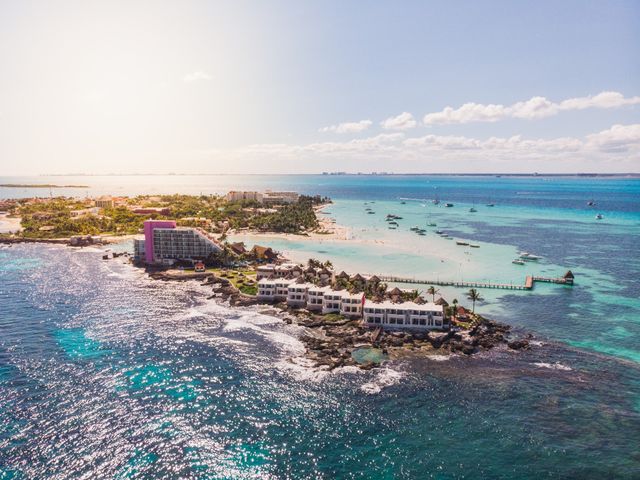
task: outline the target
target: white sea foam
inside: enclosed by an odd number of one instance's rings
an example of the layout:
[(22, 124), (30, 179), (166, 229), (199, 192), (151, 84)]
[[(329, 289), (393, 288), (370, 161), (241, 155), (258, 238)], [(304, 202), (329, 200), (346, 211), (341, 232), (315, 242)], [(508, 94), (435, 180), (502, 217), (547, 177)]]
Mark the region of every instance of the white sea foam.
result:
[(320, 382), (327, 378), (332, 372), (328, 370), (328, 367), (316, 367), (313, 361), (303, 356), (298, 356), (280, 360), (274, 364), (276, 369), (282, 372), (285, 372), (292, 376), (296, 381), (305, 381)]
[(429, 355), (424, 358), (426, 358), (431, 361), (440, 362), (449, 361), (452, 357), (452, 355)]
[(405, 373), (387, 367), (376, 371), (376, 377), (370, 382), (363, 384), (360, 388), (362, 391), (368, 394), (375, 394), (380, 393), (383, 389), (396, 384), (405, 376)]
[(533, 364), (541, 368), (546, 368), (555, 370), (570, 371), (572, 370), (572, 368), (568, 366), (562, 364), (558, 362), (554, 363), (537, 362)]

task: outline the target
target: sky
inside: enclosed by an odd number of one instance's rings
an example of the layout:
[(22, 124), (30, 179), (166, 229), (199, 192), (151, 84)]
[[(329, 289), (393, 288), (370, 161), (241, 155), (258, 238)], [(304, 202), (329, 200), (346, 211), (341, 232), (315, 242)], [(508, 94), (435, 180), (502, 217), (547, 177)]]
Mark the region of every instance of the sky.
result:
[(322, 171), (452, 173), (512, 172), (517, 173), (640, 172), (640, 1), (379, 1), (373, 0), (263, 1), (58, 1), (0, 0), (0, 176), (81, 173), (317, 173)]

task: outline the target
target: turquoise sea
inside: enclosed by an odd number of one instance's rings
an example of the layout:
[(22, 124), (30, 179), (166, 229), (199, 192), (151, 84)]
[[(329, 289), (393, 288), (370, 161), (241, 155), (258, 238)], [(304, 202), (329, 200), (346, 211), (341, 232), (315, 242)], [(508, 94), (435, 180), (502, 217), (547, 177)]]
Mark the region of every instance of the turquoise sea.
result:
[[(83, 183), (91, 188), (80, 190), (52, 190), (53, 194), (223, 193), (231, 189), (284, 189), (331, 196), (335, 203), (325, 208), (326, 216), (347, 227), (350, 240), (259, 238), (295, 258), (318, 257), (346, 270), (435, 279), (488, 280), (521, 284), (527, 274), (558, 276), (570, 268), (576, 275), (576, 286), (537, 285), (532, 292), (485, 290), (478, 311), (513, 325), (519, 334), (533, 334), (534, 349), (518, 353), (499, 350), (473, 357), (393, 362), (377, 371), (320, 372), (306, 366), (299, 330), (255, 309), (230, 309), (207, 300), (208, 290), (194, 282), (178, 285), (155, 282), (118, 260), (101, 261), (101, 249), (73, 250), (56, 246), (24, 245), (0, 249), (0, 478), (384, 478), (640, 478), (640, 180), (632, 178), (385, 176), (175, 176), (160, 177), (72, 177), (0, 178), (0, 183)], [(480, 247), (474, 250), (440, 238), (427, 223)], [(540, 262), (520, 266), (510, 263), (520, 250), (542, 256)], [(0, 189), (1, 198), (36, 195), (32, 189)], [(397, 230), (388, 230), (384, 217), (390, 212), (403, 217)], [(465, 301), (463, 290), (440, 288), (444, 298)], [(423, 238), (408, 229), (414, 225), (429, 229)]]

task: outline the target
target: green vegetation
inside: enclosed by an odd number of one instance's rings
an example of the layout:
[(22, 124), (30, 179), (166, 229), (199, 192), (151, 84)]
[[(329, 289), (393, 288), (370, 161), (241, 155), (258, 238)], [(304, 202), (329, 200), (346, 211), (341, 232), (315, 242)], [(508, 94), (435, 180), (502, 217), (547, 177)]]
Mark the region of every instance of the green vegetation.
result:
[(321, 201), (316, 197), (309, 197), (301, 196), (297, 203), (285, 205), (278, 209), (274, 212), (254, 217), (250, 223), (250, 227), (262, 231), (270, 231), (286, 233), (299, 233), (303, 231), (315, 230), (319, 226), (313, 206)]
[(476, 301), (482, 301), (484, 300), (476, 289), (472, 288), (467, 293), (467, 298), (472, 301), (472, 312), (475, 313), (475, 305)]
[(256, 274), (255, 270), (233, 270), (211, 269), (211, 271), (217, 276), (229, 280), (234, 287), (235, 287), (241, 292), (248, 295), (257, 295), (257, 283), (255, 279)]
[(426, 293), (430, 295), (432, 295), (432, 301), (435, 302), (435, 296), (440, 290), (435, 288), (434, 286), (430, 286), (427, 290)]
[(329, 313), (322, 316), (323, 320), (327, 322), (336, 322), (340, 321), (345, 320), (345, 317), (339, 314), (335, 313)]
[[(303, 233), (317, 228), (319, 224), (315, 215), (314, 206), (328, 200), (318, 197), (301, 196), (299, 202), (266, 208), (254, 201), (227, 202), (224, 198), (212, 195), (176, 195), (150, 196), (148, 195), (122, 199), (117, 206), (96, 211), (76, 212), (72, 211), (93, 208), (93, 203), (89, 200), (80, 200), (64, 197), (58, 197), (50, 199), (27, 199), (16, 201), (10, 210), (11, 214), (22, 217), (22, 235), (31, 238), (49, 238), (66, 237), (74, 235), (91, 235), (106, 234), (119, 235), (139, 233), (146, 219), (172, 219), (182, 226), (201, 227), (209, 231), (224, 235), (227, 230), (244, 228), (265, 231), (288, 233)], [(167, 209), (162, 211), (137, 214), (132, 210), (139, 209)]]

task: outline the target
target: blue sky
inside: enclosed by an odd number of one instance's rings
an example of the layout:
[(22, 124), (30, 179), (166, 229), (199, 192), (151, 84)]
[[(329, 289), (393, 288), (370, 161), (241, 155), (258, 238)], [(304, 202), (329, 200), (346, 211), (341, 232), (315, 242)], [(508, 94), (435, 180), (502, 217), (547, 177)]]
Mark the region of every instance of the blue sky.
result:
[(640, 2), (525, 2), (237, 1), (231, 2), (93, 1), (21, 2), (0, 1), (0, 61), (4, 67), (0, 82), (0, 174), (140, 172), (270, 173), (315, 172), (324, 170), (421, 172), (542, 171), (640, 171)]

